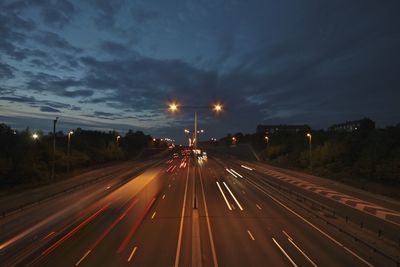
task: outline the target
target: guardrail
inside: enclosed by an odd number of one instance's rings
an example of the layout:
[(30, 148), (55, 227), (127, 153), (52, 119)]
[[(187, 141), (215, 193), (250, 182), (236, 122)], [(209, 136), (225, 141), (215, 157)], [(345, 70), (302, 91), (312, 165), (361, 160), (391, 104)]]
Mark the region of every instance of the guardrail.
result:
[[(400, 260), (398, 257), (394, 257), (379, 249), (372, 245), (368, 242), (363, 240), (359, 237), (349, 231), (346, 230), (338, 225), (331, 222), (323, 216), (317, 213), (312, 209), (307, 208), (303, 205), (301, 205), (291, 197), (286, 195), (287, 193), (291, 195), (296, 197), (296, 199), (305, 202), (309, 202), (312, 206), (310, 207), (318, 207), (322, 210), (331, 213), (332, 216), (336, 218), (336, 216), (342, 217), (347, 224), (350, 220), (348, 215), (342, 216), (337, 212), (333, 209), (322, 204), (312, 199), (279, 184), (263, 179), (264, 184), (275, 190), (277, 192), (282, 196), (308, 212), (312, 214), (317, 218), (320, 219), (340, 232), (344, 233), (355, 241), (367, 247), (371, 251), (375, 253), (379, 254), (388, 260), (396, 264), (396, 266), (400, 266)], [(352, 222), (358, 225), (362, 228), (365, 226), (363, 222)], [(377, 233), (379, 239), (382, 235), (382, 230), (379, 229)], [(400, 246), (400, 237), (398, 245)], [(283, 190), (286, 194), (282, 193)]]

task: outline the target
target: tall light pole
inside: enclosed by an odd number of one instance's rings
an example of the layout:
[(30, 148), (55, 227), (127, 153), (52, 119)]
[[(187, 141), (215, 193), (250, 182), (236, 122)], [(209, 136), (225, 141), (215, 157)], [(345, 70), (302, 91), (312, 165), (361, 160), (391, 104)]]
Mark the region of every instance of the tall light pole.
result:
[(59, 117), (56, 117), (55, 121), (54, 119), (53, 122), (53, 143), (52, 164), (51, 179), (53, 180), (55, 177), (55, 158), (56, 142), (56, 125)]
[[(197, 122), (198, 118), (197, 113), (197, 109), (204, 108), (209, 108), (209, 106), (184, 106), (187, 108), (193, 108), (195, 109), (194, 116), (194, 128), (192, 144), (194, 148), (195, 153), (197, 153)], [(197, 196), (196, 183), (195, 176), (193, 176), (193, 187), (194, 185), (193, 194), (193, 205), (194, 209), (197, 209), (197, 199), (196, 194)], [(169, 104), (169, 106), (168, 110), (173, 113), (179, 111), (180, 104), (173, 102)], [(219, 113), (223, 110), (223, 106), (219, 103), (215, 103), (217, 104), (214, 104), (212, 109), (217, 113)], [(197, 160), (195, 160), (196, 164)]]
[(116, 138), (116, 143), (118, 148), (119, 146), (119, 141), (121, 137), (119, 134)]
[(68, 162), (67, 163), (67, 170), (68, 174), (70, 170), (70, 154), (71, 154), (70, 150), (70, 146), (71, 136), (73, 133), (73, 131), (69, 131), (68, 134), (68, 138), (67, 153)]
[(312, 170), (313, 165), (312, 162), (312, 137), (311, 133), (307, 133), (307, 135), (306, 135), (309, 139), (309, 153), (310, 167), (311, 172)]

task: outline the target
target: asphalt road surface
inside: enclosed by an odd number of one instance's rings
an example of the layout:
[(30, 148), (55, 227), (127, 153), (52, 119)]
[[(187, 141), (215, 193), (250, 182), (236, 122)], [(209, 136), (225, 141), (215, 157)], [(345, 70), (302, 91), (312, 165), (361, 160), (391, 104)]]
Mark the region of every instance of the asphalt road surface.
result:
[[(288, 182), (286, 191), (273, 186), (277, 179), (266, 174), (267, 165), (235, 161), (221, 157), (198, 160), (192, 156), (181, 156), (177, 158), (168, 158), (154, 162), (138, 173), (120, 175), (117, 171), (114, 177), (122, 176), (117, 179), (102, 180), (90, 186), (1, 219), (0, 230), (0, 266), (7, 266), (397, 266), (399, 260), (400, 238), (396, 244), (396, 234), (400, 232), (399, 225), (328, 199), (322, 199), (320, 195), (302, 191)], [(288, 191), (295, 191), (308, 198), (313, 198), (327, 207), (334, 206), (336, 210), (344, 209), (347, 214), (355, 214), (367, 224), (371, 221), (371, 228), (360, 227), (326, 211), (322, 211), (292, 195)], [(374, 234), (372, 226), (390, 229), (393, 233), (390, 237)]]

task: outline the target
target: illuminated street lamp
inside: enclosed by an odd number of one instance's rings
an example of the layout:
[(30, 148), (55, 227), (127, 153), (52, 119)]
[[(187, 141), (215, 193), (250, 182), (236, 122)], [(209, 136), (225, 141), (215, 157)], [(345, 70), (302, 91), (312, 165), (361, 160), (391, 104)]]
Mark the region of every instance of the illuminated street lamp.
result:
[(218, 103), (214, 105), (213, 110), (218, 113), (222, 111), (223, 109), (223, 108), (222, 104)]
[(33, 133), (32, 136), (33, 139), (36, 140), (40, 137), (39, 136), (37, 133)]
[(232, 137), (232, 144), (236, 144), (237, 140), (236, 137)]
[[(197, 132), (198, 134), (197, 125), (197, 111), (195, 111), (194, 116), (194, 127), (192, 144), (195, 150), (197, 149)], [(168, 104), (168, 110), (173, 113), (179, 111), (179, 109), (180, 105), (176, 102), (173, 102)], [(213, 110), (218, 113), (222, 111), (224, 109), (223, 108), (222, 104), (218, 103), (217, 103), (213, 105)], [(209, 106), (183, 106), (187, 108), (192, 108), (196, 109), (201, 108), (209, 108)], [(201, 133), (204, 133), (204, 130), (202, 130)]]
[(68, 160), (67, 161), (67, 172), (71, 171), (70, 170), (70, 144), (71, 136), (73, 133), (73, 131), (69, 131), (68, 133), (68, 137), (67, 152), (67, 156)]
[(311, 133), (307, 133), (306, 136), (308, 139), (309, 137), (309, 153), (310, 167), (311, 172), (312, 170), (312, 137)]
[(119, 141), (121, 137), (119, 134), (116, 138), (117, 147), (118, 145), (119, 147)]
[(177, 103), (175, 102), (173, 102), (169, 104), (169, 111), (174, 112), (178, 111), (178, 107), (179, 107)]
[(189, 134), (191, 132), (187, 129), (184, 129), (184, 133)]

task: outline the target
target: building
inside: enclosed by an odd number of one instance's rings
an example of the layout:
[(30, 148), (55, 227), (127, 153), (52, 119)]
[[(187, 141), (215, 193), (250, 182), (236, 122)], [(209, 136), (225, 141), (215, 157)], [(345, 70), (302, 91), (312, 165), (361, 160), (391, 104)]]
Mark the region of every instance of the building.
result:
[(303, 132), (303, 133), (311, 131), (311, 128), (307, 125), (258, 125), (256, 129), (256, 132), (260, 134), (271, 134), (280, 132), (283, 133), (296, 133)]
[(335, 124), (329, 127), (330, 132), (331, 131), (340, 132), (352, 132), (362, 130), (373, 130), (375, 127), (375, 122), (368, 118), (364, 118), (360, 120), (350, 121), (348, 121), (344, 123)]

